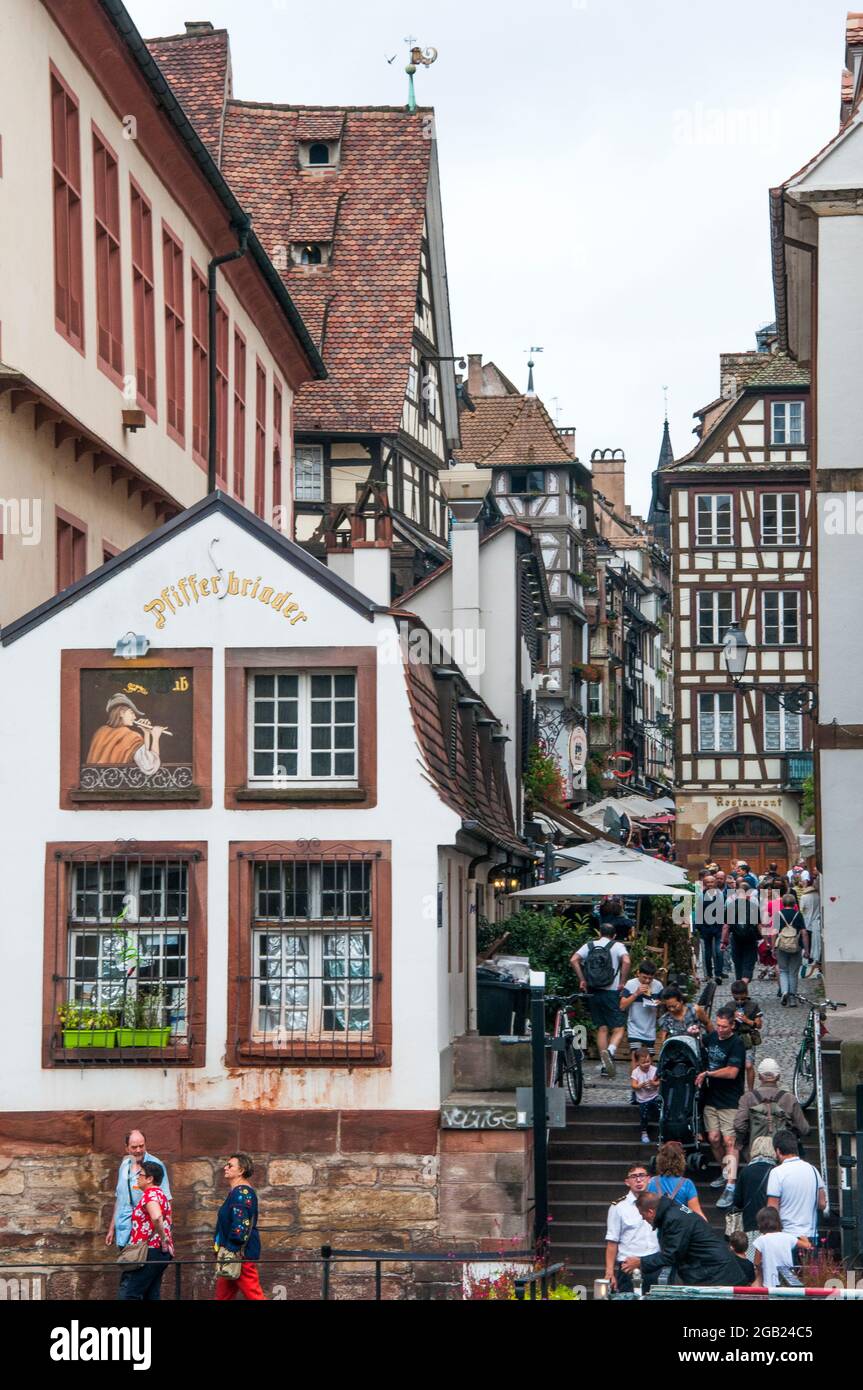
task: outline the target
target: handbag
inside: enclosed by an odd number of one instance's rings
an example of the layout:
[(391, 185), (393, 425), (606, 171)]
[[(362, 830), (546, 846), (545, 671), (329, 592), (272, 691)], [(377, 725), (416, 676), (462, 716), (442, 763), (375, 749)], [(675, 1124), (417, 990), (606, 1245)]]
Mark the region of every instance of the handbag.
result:
[(149, 1247), (147, 1241), (143, 1240), (132, 1244), (128, 1244), (120, 1250), (116, 1262), (122, 1265), (133, 1266), (145, 1263)]
[(246, 1241), (238, 1252), (219, 1247), (216, 1256), (216, 1268), (217, 1276), (231, 1280), (236, 1280), (240, 1278), (242, 1271), (243, 1260), (247, 1243)]

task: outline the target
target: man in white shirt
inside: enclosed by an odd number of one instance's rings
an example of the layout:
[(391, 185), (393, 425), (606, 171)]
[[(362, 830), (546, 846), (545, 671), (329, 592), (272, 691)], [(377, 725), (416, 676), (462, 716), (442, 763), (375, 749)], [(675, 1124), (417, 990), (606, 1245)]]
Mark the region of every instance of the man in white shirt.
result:
[(783, 1232), (809, 1240), (817, 1235), (818, 1212), (826, 1206), (827, 1193), (822, 1176), (814, 1166), (798, 1157), (796, 1136), (787, 1131), (780, 1131), (773, 1137), (777, 1163), (769, 1175), (766, 1190), (768, 1207), (778, 1209)]
[(610, 1280), (613, 1291), (624, 1293), (633, 1291), (631, 1274), (625, 1273), (620, 1267), (623, 1260), (633, 1257), (652, 1255), (659, 1251), (659, 1242), (652, 1225), (643, 1218), (635, 1205), (636, 1199), (645, 1188), (649, 1176), (645, 1164), (633, 1163), (626, 1174), (627, 1195), (611, 1205), (608, 1211), (606, 1238), (605, 1277)]
[(600, 922), (600, 940), (586, 943), (571, 957), (571, 964), (579, 980), (581, 990), (586, 994), (588, 1007), (593, 1022), (597, 1029), (597, 1045), (603, 1070), (608, 1077), (613, 1078), (615, 1074), (615, 1054), (623, 1036), (626, 1021), (620, 1006), (620, 994), (629, 974), (630, 959), (624, 944), (614, 940), (615, 926), (607, 919)]

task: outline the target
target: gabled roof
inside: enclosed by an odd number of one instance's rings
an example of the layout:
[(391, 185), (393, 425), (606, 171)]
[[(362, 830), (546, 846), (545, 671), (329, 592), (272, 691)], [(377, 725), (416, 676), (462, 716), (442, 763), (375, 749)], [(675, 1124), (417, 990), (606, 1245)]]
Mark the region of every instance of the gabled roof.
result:
[[(698, 442), (688, 453), (673, 461), (662, 465), (663, 474), (693, 462), (700, 461), (702, 454), (712, 449), (721, 433), (745, 413), (751, 397), (763, 392), (785, 388), (808, 388), (810, 384), (810, 372), (793, 359), (786, 351), (767, 354), (755, 352), (740, 355), (740, 361), (735, 364), (738, 387), (737, 394), (712, 402), (696, 414), (703, 417), (703, 430)], [(776, 464), (764, 464), (764, 468), (776, 468)], [(757, 465), (746, 464), (747, 469)]]
[(2, 629), (0, 644), (8, 645), (116, 576), (144, 555), (159, 548), (195, 525), (205, 516), (220, 514), (225, 515), (310, 579), (371, 621), (376, 613), (385, 613), (388, 609), (375, 603), (313, 557), (304, 549), (283, 535), (226, 494), (216, 491), (203, 499), (78, 581)]
[(221, 163), (223, 122), (226, 101), (231, 95), (231, 76), (228, 32), (224, 29), (215, 29), (209, 32), (190, 33), (146, 40), (147, 46), (173, 89), (187, 114), (217, 163)]
[(453, 453), (457, 461), (484, 467), (537, 467), (563, 463), (571, 465), (577, 462), (566, 447), (541, 401), (534, 395), (510, 394), (505, 396), (473, 397), (474, 410), (463, 410), (460, 417), (462, 447)]

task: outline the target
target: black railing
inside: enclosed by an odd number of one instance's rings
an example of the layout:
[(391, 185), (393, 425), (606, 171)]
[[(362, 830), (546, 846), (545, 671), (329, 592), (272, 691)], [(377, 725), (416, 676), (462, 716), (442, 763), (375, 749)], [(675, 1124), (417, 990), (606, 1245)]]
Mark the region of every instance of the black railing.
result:
[(548, 1300), (550, 1288), (556, 1288), (558, 1275), (565, 1269), (563, 1262), (532, 1271), (522, 1276), (517, 1276), (514, 1281), (514, 1288), (516, 1300), (525, 1300), (525, 1292), (529, 1287), (530, 1293), (529, 1301), (537, 1301), (536, 1291), (539, 1286), (540, 1291), (539, 1300)]

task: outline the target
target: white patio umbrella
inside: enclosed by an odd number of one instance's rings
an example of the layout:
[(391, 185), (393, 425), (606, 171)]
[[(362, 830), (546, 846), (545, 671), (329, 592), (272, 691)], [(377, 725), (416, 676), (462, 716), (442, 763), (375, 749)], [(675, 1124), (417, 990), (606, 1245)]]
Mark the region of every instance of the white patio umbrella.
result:
[(611, 896), (621, 897), (662, 896), (680, 897), (691, 896), (691, 891), (678, 885), (665, 884), (638, 874), (637, 864), (631, 871), (628, 866), (617, 869), (586, 866), (563, 875), (559, 880), (514, 893), (509, 896), (524, 900), (547, 902)]
[(687, 878), (686, 871), (679, 866), (611, 844), (607, 841), (592, 841), (584, 844), (555, 850), (556, 858), (569, 859), (598, 871), (628, 869), (633, 876), (671, 885), (684, 884)]

